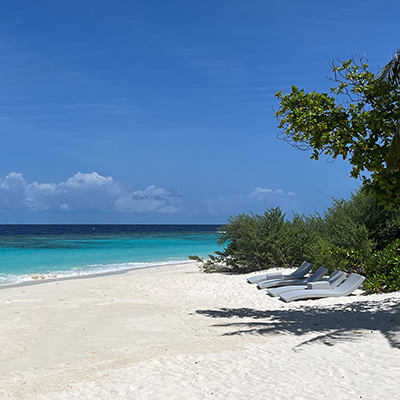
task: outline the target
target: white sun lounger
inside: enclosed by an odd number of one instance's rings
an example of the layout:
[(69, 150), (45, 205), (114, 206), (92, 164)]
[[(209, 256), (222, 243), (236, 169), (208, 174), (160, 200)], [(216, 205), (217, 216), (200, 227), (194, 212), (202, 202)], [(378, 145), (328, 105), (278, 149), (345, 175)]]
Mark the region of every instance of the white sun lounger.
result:
[(292, 273), (287, 275), (283, 275), (282, 272), (264, 274), (251, 277), (247, 279), (247, 282), (251, 284), (255, 284), (265, 280), (278, 279), (299, 279), (303, 278), (312, 268), (314, 264), (304, 261), (300, 267), (295, 271)]
[(333, 289), (328, 288), (324, 288), (321, 286), (327, 283), (325, 282), (319, 282), (309, 283), (307, 289), (299, 290), (292, 290), (288, 292), (283, 293), (280, 297), (283, 301), (288, 302), (295, 300), (308, 299), (318, 298), (333, 297), (347, 296), (360, 287), (365, 279), (365, 277), (357, 274), (353, 273), (342, 284), (337, 287)]
[[(321, 283), (325, 282), (328, 283), (327, 288), (331, 289), (335, 288), (345, 280), (346, 273), (342, 271), (335, 270), (328, 279), (319, 281), (317, 281)], [(289, 291), (296, 290), (307, 289), (307, 283), (303, 284), (288, 286), (284, 286), (271, 289), (267, 290), (267, 292), (270, 296), (275, 297), (279, 296), (284, 293)]]
[(317, 271), (308, 278), (300, 279), (278, 279), (259, 282), (257, 285), (257, 289), (264, 289), (274, 287), (282, 286), (299, 285), (303, 285), (312, 282), (318, 281), (322, 279), (322, 277), (329, 271), (323, 267), (319, 267)]

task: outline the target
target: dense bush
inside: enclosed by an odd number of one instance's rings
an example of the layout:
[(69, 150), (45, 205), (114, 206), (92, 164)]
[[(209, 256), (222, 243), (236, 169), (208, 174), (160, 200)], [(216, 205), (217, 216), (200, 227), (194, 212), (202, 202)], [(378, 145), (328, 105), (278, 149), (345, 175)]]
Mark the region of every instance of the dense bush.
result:
[(333, 241), (338, 240), (344, 234), (350, 239), (355, 234), (353, 242), (348, 243), (348, 246), (360, 249), (366, 245), (364, 238), (355, 232), (356, 227), (364, 227), (369, 240), (374, 241), (374, 250), (381, 250), (400, 237), (400, 212), (385, 209), (368, 190), (360, 189), (351, 195), (350, 200), (333, 200), (333, 206), (325, 212), (326, 227), (328, 231), (331, 224), (340, 223), (343, 230), (342, 234), (337, 230), (331, 233), (330, 238)]
[(318, 218), (306, 217), (295, 214), (290, 222), (279, 208), (271, 208), (261, 215), (253, 213), (247, 214), (240, 214), (235, 217), (231, 217), (226, 225), (220, 228), (219, 244), (224, 246), (224, 250), (218, 251), (203, 263), (202, 267), (205, 272), (221, 271), (240, 272), (247, 272), (276, 267), (289, 267), (300, 264), (304, 259), (304, 254), (311, 254), (311, 249), (318, 238)]
[[(259, 270), (274, 267), (287, 267), (301, 263), (312, 241), (316, 239), (316, 235), (311, 226), (311, 220), (295, 214), (292, 221), (285, 220), (285, 216), (279, 208), (268, 209), (263, 215), (251, 213), (249, 215), (243, 214), (230, 218), (225, 226), (220, 229), (219, 244), (224, 245), (224, 250), (216, 253), (218, 257), (214, 266), (214, 270), (228, 270), (234, 272), (241, 272)], [(213, 263), (209, 263), (206, 268), (212, 270)], [(220, 264), (223, 260), (225, 265)]]
[(312, 250), (309, 255), (305, 255), (304, 259), (312, 261), (314, 265), (322, 265), (327, 268), (330, 273), (334, 270), (339, 270), (348, 272), (363, 273), (364, 268), (365, 258), (360, 251), (351, 248), (351, 249), (335, 246), (327, 240), (322, 238), (319, 238), (316, 244), (312, 246)]
[(362, 272), (365, 261), (369, 259), (376, 245), (375, 241), (371, 237), (366, 225), (366, 219), (370, 217), (358, 207), (354, 205), (357, 199), (365, 194), (358, 193), (349, 200), (340, 199), (342, 200), (333, 199), (333, 205), (325, 211), (319, 231), (319, 237), (315, 244), (312, 248), (312, 252), (305, 257), (317, 265), (323, 265), (331, 271), (335, 269), (351, 272)]
[(367, 275), (365, 286), (369, 292), (395, 290), (400, 290), (400, 212), (385, 210), (366, 189), (360, 189), (347, 200), (334, 199), (331, 207), (326, 210), (322, 216), (318, 214), (307, 216), (296, 214), (289, 221), (279, 207), (266, 210), (262, 215), (253, 213), (243, 214), (229, 218), (225, 226), (220, 228), (219, 244), (223, 245), (223, 250), (217, 252), (204, 261), (195, 256), (190, 257), (202, 262), (202, 269), (206, 272), (233, 272), (237, 273), (263, 270), (271, 268), (294, 267), (300, 265), (305, 260), (312, 262), (317, 266), (322, 265), (330, 270), (337, 269)]
[(396, 241), (390, 244), (384, 249), (375, 253), (366, 264), (365, 271), (367, 278), (364, 284), (364, 287), (367, 292), (371, 293), (383, 291), (384, 292), (388, 292), (400, 290), (400, 241), (398, 238)]

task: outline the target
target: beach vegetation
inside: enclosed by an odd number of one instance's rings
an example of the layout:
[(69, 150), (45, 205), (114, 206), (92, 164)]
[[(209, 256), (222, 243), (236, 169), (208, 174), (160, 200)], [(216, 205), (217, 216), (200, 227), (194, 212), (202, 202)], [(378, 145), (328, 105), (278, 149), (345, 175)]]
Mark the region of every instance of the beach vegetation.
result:
[(367, 276), (367, 279), (364, 284), (365, 290), (370, 293), (400, 291), (400, 241), (398, 238), (396, 241), (388, 245), (382, 250), (375, 253), (366, 264), (365, 268), (365, 272)]
[(333, 199), (332, 204), (322, 215), (317, 213), (307, 216), (294, 213), (292, 219), (288, 219), (279, 207), (267, 209), (263, 214), (244, 213), (229, 218), (226, 224), (219, 229), (219, 244), (223, 246), (223, 250), (218, 251), (204, 260), (196, 256), (191, 256), (192, 259), (200, 262), (201, 268), (204, 272), (219, 272), (244, 273), (275, 268), (296, 267), (306, 260), (312, 262), (316, 267), (323, 265), (331, 272), (335, 269), (363, 274), (366, 278), (365, 286), (369, 292), (400, 290), (400, 212), (394, 209), (390, 210), (381, 205), (374, 195), (364, 188), (360, 188), (347, 199)]
[(307, 92), (292, 85), (291, 93), (285, 94), (281, 91), (275, 95), (281, 103), (275, 114), (278, 120), (279, 137), (298, 149), (311, 152), (311, 159), (318, 160), (322, 154), (333, 159), (340, 158), (347, 160), (352, 164), (351, 177), (355, 178), (362, 177), (364, 186), (387, 208), (400, 209), (400, 126), (400, 51), (398, 51), (389, 63), (376, 74), (373, 73), (364, 59), (352, 58), (346, 61), (331, 62), (333, 76), (331, 80), (334, 84), (329, 93)]
[(275, 267), (288, 267), (302, 261), (303, 254), (308, 252), (307, 246), (317, 237), (311, 226), (314, 220), (295, 214), (290, 222), (279, 208), (269, 208), (262, 214), (251, 213), (247, 214), (243, 213), (229, 219), (226, 225), (220, 228), (219, 244), (223, 246), (223, 250), (216, 252), (216, 259), (210, 258), (205, 266), (207, 270), (214, 270), (236, 272), (244, 272), (264, 269), (266, 264)]

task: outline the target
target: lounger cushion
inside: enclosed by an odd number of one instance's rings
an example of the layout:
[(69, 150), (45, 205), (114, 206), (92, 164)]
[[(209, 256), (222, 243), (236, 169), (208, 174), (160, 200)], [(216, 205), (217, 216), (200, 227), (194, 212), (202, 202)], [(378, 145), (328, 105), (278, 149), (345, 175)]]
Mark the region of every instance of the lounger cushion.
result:
[(309, 290), (316, 289), (331, 289), (331, 286), (329, 282), (327, 281), (320, 281), (318, 282), (313, 282), (307, 283), (307, 289), (311, 289)]
[(274, 273), (269, 273), (266, 275), (266, 279), (268, 280), (273, 279), (282, 279), (283, 275), (282, 272), (276, 272)]

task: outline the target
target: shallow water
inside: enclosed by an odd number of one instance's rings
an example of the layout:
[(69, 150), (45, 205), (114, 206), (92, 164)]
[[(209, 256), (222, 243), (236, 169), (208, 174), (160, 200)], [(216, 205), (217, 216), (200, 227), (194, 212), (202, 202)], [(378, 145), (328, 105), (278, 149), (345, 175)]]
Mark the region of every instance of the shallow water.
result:
[(217, 225), (0, 225), (0, 285), (9, 284), (38, 279), (53, 277), (74, 276), (122, 270), (169, 263), (176, 263), (188, 261), (188, 256), (195, 254), (204, 257), (221, 248), (217, 244)]

